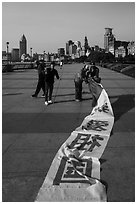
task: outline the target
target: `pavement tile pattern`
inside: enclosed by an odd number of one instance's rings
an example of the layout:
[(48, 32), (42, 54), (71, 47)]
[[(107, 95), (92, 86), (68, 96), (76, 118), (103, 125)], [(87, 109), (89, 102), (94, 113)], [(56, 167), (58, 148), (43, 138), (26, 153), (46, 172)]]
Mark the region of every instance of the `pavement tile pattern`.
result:
[[(6, 202), (33, 202), (42, 184), (53, 159), (61, 145), (66, 141), (72, 131), (81, 124), (83, 120), (91, 111), (91, 104), (92, 100), (87, 85), (83, 83), (83, 102), (75, 102), (74, 77), (75, 73), (82, 69), (83, 64), (73, 64), (69, 65), (64, 65), (62, 70), (57, 65), (56, 67), (62, 80), (56, 80), (53, 95), (54, 104), (47, 106), (44, 105), (44, 98), (41, 98), (42, 92), (40, 93), (38, 98), (34, 99), (30, 97), (34, 93), (37, 83), (37, 70), (20, 70), (9, 73), (3, 73), (2, 78), (2, 151), (3, 155), (2, 157), (3, 189), (2, 200)], [(132, 78), (105, 68), (99, 67), (102, 80), (102, 84), (107, 92), (114, 112), (115, 121), (112, 133), (106, 148), (101, 158), (101, 180), (107, 187), (107, 196), (109, 202), (135, 202), (135, 114), (135, 80)]]

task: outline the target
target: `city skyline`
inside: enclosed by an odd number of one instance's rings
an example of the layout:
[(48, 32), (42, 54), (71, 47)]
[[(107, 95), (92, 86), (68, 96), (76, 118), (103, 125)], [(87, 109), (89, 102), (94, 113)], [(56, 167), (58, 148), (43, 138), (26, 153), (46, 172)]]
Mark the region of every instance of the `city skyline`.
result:
[(57, 52), (58, 48), (65, 47), (67, 40), (80, 41), (83, 46), (84, 42), (84, 39), (86, 35), (90, 46), (100, 45), (98, 46), (104, 49), (104, 38), (105, 28), (108, 27), (113, 28), (113, 33), (117, 39), (115, 40), (134, 41), (135, 39), (135, 2), (85, 2), (87, 3), (81, 2), (39, 2), (2, 2), (2, 50), (6, 50), (6, 42), (9, 41), (9, 52), (13, 48), (19, 48), (19, 42), (23, 34), (25, 35), (28, 43), (27, 48), (27, 53), (29, 53), (32, 46), (33, 52), (43, 53), (43, 51), (48, 52)]

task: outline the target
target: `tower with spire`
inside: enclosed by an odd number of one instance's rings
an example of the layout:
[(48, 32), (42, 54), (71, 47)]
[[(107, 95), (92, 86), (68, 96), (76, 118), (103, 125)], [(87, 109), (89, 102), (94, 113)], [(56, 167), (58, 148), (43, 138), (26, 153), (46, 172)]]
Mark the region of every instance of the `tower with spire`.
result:
[(115, 38), (113, 34), (112, 33), (112, 29), (114, 28), (107, 28), (109, 27), (105, 28), (104, 41), (104, 48), (106, 52), (112, 52), (110, 53), (114, 54), (114, 50)]
[(20, 40), (19, 45), (19, 53), (20, 59), (23, 54), (26, 55), (27, 53), (27, 41), (25, 35), (23, 34)]

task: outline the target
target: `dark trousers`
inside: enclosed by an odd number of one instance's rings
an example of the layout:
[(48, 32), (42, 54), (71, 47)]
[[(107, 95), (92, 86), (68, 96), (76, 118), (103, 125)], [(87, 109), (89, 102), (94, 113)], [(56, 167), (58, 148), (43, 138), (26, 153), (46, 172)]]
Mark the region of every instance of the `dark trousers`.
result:
[(45, 82), (45, 101), (47, 101), (52, 100), (52, 96), (54, 84), (53, 83), (49, 83)]
[(81, 81), (79, 82), (75, 82), (75, 99), (78, 100), (76, 99), (81, 100), (82, 98), (82, 82)]
[(45, 85), (44, 76), (43, 75), (39, 75), (38, 83), (36, 88), (35, 95), (38, 95), (41, 89), (42, 88), (44, 95), (45, 93)]

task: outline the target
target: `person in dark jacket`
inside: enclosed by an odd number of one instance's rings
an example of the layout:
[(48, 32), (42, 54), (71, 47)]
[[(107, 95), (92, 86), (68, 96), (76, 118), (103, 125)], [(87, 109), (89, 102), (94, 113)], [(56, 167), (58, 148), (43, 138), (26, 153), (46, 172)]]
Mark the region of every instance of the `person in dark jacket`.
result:
[(99, 70), (96, 66), (92, 64), (92, 65), (89, 66), (87, 71), (86, 74), (88, 79), (90, 77), (98, 83), (100, 83), (99, 79), (100, 81), (99, 74)]
[(38, 82), (35, 92), (32, 96), (33, 97), (37, 97), (41, 89), (43, 90), (43, 95), (45, 95), (45, 83), (44, 79), (45, 77), (44, 66), (44, 62), (37, 62), (38, 74)]
[(81, 72), (77, 73), (76, 72), (74, 80), (75, 86), (75, 100), (77, 101), (81, 101), (82, 99), (82, 84), (83, 80), (81, 74)]
[(49, 68), (46, 68), (45, 73), (45, 105), (51, 104), (52, 102), (52, 96), (54, 85), (54, 78), (57, 77), (55, 78), (59, 79), (59, 75), (56, 69), (54, 68), (55, 64), (53, 63), (52, 62)]
[(88, 85), (89, 90), (92, 96), (92, 107), (94, 107), (95, 106), (97, 102), (96, 93), (96, 87), (97, 89), (96, 83), (100, 83), (101, 82), (101, 78), (99, 76), (99, 70), (95, 65), (94, 63), (90, 62), (86, 62), (86, 63), (82, 70), (82, 75), (83, 79)]

